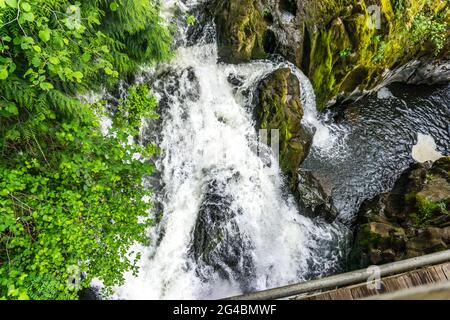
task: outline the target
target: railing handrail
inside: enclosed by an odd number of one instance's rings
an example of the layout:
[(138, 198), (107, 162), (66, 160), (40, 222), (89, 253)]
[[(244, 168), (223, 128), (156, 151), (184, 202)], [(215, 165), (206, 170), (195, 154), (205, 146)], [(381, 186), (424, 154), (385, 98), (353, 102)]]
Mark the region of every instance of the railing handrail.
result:
[[(373, 276), (373, 269), (368, 268), (314, 280), (297, 284), (289, 285), (257, 292), (231, 297), (223, 300), (272, 300), (290, 297), (316, 291), (341, 287), (365, 282), (371, 276)], [(450, 261), (450, 250), (440, 252), (426, 255), (378, 266), (381, 277), (384, 277), (409, 271), (431, 265), (434, 265)]]

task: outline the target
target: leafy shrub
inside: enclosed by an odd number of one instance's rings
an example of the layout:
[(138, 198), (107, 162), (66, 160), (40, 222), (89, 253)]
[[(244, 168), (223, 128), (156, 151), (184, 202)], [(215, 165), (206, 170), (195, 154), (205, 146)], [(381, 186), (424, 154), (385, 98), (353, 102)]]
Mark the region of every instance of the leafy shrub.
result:
[[(78, 289), (87, 287), (93, 278), (98, 278), (109, 288), (122, 282), (124, 271), (137, 271), (136, 262), (139, 256), (131, 254), (132, 260), (125, 258), (132, 244), (137, 241), (146, 242), (145, 230), (152, 222), (148, 217), (149, 204), (146, 200), (150, 192), (141, 185), (143, 176), (152, 173), (153, 167), (142, 160), (156, 153), (156, 147), (128, 143), (129, 137), (138, 135), (141, 117), (157, 117), (153, 111), (157, 101), (150, 95), (148, 86), (131, 86), (128, 98), (120, 102), (115, 112), (106, 114), (114, 120), (106, 137), (102, 132), (99, 119), (105, 112), (105, 103), (83, 103), (76, 95), (103, 87), (111, 88), (118, 83), (120, 77), (130, 77), (140, 64), (156, 62), (170, 57), (170, 35), (158, 14), (157, 4), (151, 0), (85, 0), (77, 2), (62, 0), (0, 0), (0, 292), (0, 297), (12, 299), (76, 299)], [(71, 277), (82, 275), (80, 286), (73, 289), (68, 283)], [(73, 275), (73, 268), (79, 270), (79, 274)]]
[(429, 41), (435, 46), (437, 54), (445, 47), (447, 24), (431, 18), (421, 13), (415, 18), (413, 22), (412, 33), (412, 38), (415, 43), (423, 44)]

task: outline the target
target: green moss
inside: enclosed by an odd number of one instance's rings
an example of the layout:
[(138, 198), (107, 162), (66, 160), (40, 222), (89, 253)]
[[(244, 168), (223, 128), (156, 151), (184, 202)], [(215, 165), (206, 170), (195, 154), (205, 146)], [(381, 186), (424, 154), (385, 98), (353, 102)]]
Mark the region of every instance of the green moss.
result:
[(297, 171), (300, 164), (306, 156), (311, 140), (310, 135), (302, 128), (301, 123), (303, 115), (303, 111), (301, 106), (299, 86), (297, 78), (293, 75), (289, 69), (280, 69), (271, 74), (263, 83), (259, 89), (259, 105), (258, 116), (261, 128), (270, 131), (272, 129), (278, 129), (280, 137), (280, 167), (291, 179), (291, 186), (295, 185), (297, 181)]
[(400, 252), (403, 252), (406, 244), (407, 237), (404, 229), (399, 227), (395, 224), (387, 223), (370, 222), (365, 224), (360, 225), (357, 230), (357, 236), (349, 257), (348, 265), (351, 270), (361, 268), (373, 263), (370, 256), (372, 252), (379, 252), (384, 253), (388, 250)]
[(382, 237), (377, 234), (373, 233), (371, 230), (370, 224), (366, 224), (362, 226), (361, 225), (360, 234), (360, 238), (359, 245), (363, 250), (367, 250), (372, 247), (374, 247), (378, 245), (382, 242)]
[(219, 54), (226, 62), (233, 63), (237, 63), (246, 62), (252, 59), (261, 59), (266, 57), (267, 55), (264, 49), (264, 37), (267, 27), (263, 15), (258, 9), (256, 0), (231, 0), (227, 1), (222, 1), (217, 16)]
[[(328, 101), (340, 93), (349, 94), (356, 89), (364, 90), (371, 89), (379, 84), (386, 69), (393, 69), (420, 55), (426, 54), (433, 55), (444, 54), (450, 50), (449, 37), (449, 17), (450, 7), (440, 0), (378, 0), (370, 3), (363, 1), (334, 1), (320, 1), (312, 10), (317, 10), (313, 16), (323, 15), (321, 19), (317, 17), (318, 22), (311, 20), (306, 23), (306, 28), (310, 30), (317, 28), (319, 32), (311, 39), (312, 45), (307, 58), (309, 62), (307, 73), (311, 79), (317, 95), (318, 109), (326, 107)], [(368, 9), (369, 5), (375, 4), (380, 6), (382, 19), (380, 31), (374, 28), (370, 24), (371, 15)], [(351, 10), (345, 10), (346, 6), (350, 6)], [(350, 54), (348, 48), (353, 48)]]
[(427, 227), (433, 225), (433, 220), (437, 217), (444, 215), (449, 215), (450, 201), (446, 200), (437, 202), (434, 202), (417, 194), (408, 194), (408, 200), (411, 204), (414, 200), (415, 208), (415, 212), (410, 214), (410, 218), (413, 223), (416, 227), (422, 228)]

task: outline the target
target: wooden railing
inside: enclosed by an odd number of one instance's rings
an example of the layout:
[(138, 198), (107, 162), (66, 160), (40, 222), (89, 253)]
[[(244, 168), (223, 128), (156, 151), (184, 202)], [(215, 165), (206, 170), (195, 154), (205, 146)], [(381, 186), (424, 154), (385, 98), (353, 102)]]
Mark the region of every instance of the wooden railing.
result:
[[(326, 290), (329, 290), (366, 282), (373, 274), (373, 268), (369, 268), (341, 274), (297, 284), (290, 285), (242, 295), (223, 299), (226, 300), (271, 300), (287, 298), (303, 294)], [(450, 250), (440, 252), (387, 264), (378, 266), (378, 276), (385, 277), (398, 274), (403, 273), (428, 266), (444, 263), (450, 261)]]

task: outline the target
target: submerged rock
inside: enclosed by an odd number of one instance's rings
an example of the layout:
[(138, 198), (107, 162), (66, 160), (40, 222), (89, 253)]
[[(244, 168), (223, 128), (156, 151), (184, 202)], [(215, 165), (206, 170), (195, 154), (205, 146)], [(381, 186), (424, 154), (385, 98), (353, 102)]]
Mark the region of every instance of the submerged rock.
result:
[(392, 191), (380, 194), (373, 199), (364, 203), (360, 209), (358, 225), (356, 229), (354, 244), (350, 256), (350, 268), (354, 269), (366, 267), (372, 264), (382, 264), (422, 255), (450, 248), (450, 157), (444, 157), (434, 163), (415, 164), (400, 177)]
[(200, 278), (207, 280), (211, 278), (211, 274), (216, 273), (223, 279), (229, 280), (233, 280), (241, 284), (242, 290), (246, 291), (251, 281), (254, 274), (254, 268), (252, 258), (247, 253), (250, 249), (249, 244), (244, 235), (239, 231), (239, 227), (235, 219), (239, 212), (239, 210), (233, 207), (232, 198), (226, 191), (226, 185), (233, 179), (239, 179), (239, 173), (235, 173), (223, 181), (212, 179), (205, 185), (204, 196), (199, 212), (193, 235), (193, 244), (191, 248), (191, 253), (197, 263), (197, 267), (196, 271)]
[(259, 128), (269, 130), (279, 130), (279, 157), (281, 170), (290, 178), (291, 187), (295, 188), (298, 178), (297, 172), (300, 165), (304, 160), (308, 154), (312, 141), (312, 135), (307, 129), (302, 126), (301, 122), (303, 115), (303, 110), (301, 102), (300, 86), (297, 77), (287, 68), (282, 68), (277, 70), (270, 74), (259, 83), (257, 90), (258, 90), (256, 108), (256, 115)]
[(246, 80), (241, 76), (234, 74), (229, 74), (228, 78), (227, 76), (227, 81), (235, 88), (240, 87), (244, 84), (244, 80)]
[(310, 171), (301, 171), (299, 174), (299, 180), (295, 194), (298, 198), (299, 207), (301, 212), (313, 218), (319, 217), (330, 223), (336, 219), (338, 215), (338, 211), (334, 205), (329, 190), (326, 191), (321, 184)]

